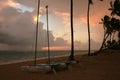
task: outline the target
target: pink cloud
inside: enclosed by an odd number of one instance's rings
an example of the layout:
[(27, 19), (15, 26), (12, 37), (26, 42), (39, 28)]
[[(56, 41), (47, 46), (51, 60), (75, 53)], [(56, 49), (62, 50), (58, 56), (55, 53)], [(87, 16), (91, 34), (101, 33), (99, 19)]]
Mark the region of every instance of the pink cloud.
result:
[(71, 25), (70, 24), (70, 13), (66, 12), (62, 12), (56, 11), (54, 9), (54, 14), (61, 17), (63, 19), (62, 23), (67, 26)]
[(3, 0), (1, 1), (0, 2), (0, 7), (1, 5), (0, 10), (1, 10), (7, 7), (12, 7), (16, 9), (18, 9), (20, 6), (20, 4), (16, 2), (15, 2), (12, 0)]
[(0, 9), (1, 11), (4, 7), (8, 6), (8, 2), (4, 0), (0, 1)]
[[(51, 50), (70, 50), (70, 47), (66, 46), (51, 46), (53, 47), (49, 47), (50, 49)], [(48, 47), (43, 47), (42, 50), (48, 50), (48, 48)]]
[[(90, 16), (90, 27), (97, 27), (100, 21), (102, 14), (98, 15), (100, 14), (98, 14)], [(87, 26), (87, 17), (85, 16), (80, 16), (79, 19), (80, 22), (86, 24)]]

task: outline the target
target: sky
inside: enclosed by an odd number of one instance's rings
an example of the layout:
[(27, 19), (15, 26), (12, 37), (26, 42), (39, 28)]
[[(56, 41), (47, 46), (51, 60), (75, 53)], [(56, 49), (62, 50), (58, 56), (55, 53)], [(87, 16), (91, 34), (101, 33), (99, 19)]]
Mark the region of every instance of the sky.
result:
[[(0, 50), (33, 50), (34, 48), (35, 40), (36, 20), (37, 8), (38, 0), (0, 0), (0, 6), (1, 4), (0, 11)], [(48, 14), (49, 27), (50, 50), (70, 50), (71, 48), (71, 43), (70, 20), (70, 0), (41, 0), (40, 5), (39, 23), (38, 46), (38, 50), (46, 50), (47, 48), (47, 35), (46, 16), (46, 10), (45, 6), (48, 5), (49, 15)], [(74, 11), (73, 15), (74, 21), (74, 44), (75, 50), (87, 50), (88, 48), (88, 42), (87, 23), (87, 6), (88, 0), (72, 0), (74, 1), (73, 6), (74, 4)], [(93, 0), (93, 5), (91, 5), (90, 12), (90, 21), (91, 41), (91, 48), (92, 50), (96, 50), (100, 48), (103, 38), (103, 25), (99, 23), (103, 17), (105, 15), (109, 15), (110, 13), (110, 11), (108, 11), (109, 6), (110, 8), (109, 2), (112, 0), (105, 0), (102, 2), (98, 0)]]

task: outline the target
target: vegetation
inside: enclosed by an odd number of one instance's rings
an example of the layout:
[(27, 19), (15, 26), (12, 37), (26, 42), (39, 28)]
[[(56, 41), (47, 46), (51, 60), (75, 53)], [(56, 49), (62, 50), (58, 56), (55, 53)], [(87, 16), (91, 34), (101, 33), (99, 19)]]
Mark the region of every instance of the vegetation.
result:
[[(103, 25), (104, 31), (104, 36), (102, 45), (100, 49), (100, 50), (105, 49), (112, 49), (119, 50), (120, 48), (120, 18), (119, 20), (120, 16), (120, 1), (119, 0), (115, 0), (113, 3), (111, 0), (110, 5), (111, 7), (109, 9), (111, 12), (111, 16), (105, 15), (101, 20)], [(117, 39), (114, 38), (118, 37), (117, 38)]]
[(90, 44), (91, 46), (90, 41), (90, 28), (89, 17), (90, 9), (90, 5), (93, 4), (92, 0), (88, 0), (88, 6), (87, 15), (87, 19), (88, 31), (88, 56), (90, 56), (90, 47), (91, 49)]
[[(88, 31), (88, 56), (90, 56), (90, 52), (91, 48), (90, 46), (91, 46), (90, 33), (90, 24), (89, 17), (90, 9), (90, 5), (94, 4), (93, 3), (93, 1), (92, 0), (88, 0), (88, 6), (87, 15), (87, 19)], [(104, 0), (99, 0), (102, 1)]]
[(75, 60), (74, 57), (74, 35), (73, 30), (74, 32), (73, 27), (73, 0), (70, 0), (70, 8), (71, 20), (70, 19), (71, 23), (71, 53), (69, 57), (69, 61), (71, 61)]

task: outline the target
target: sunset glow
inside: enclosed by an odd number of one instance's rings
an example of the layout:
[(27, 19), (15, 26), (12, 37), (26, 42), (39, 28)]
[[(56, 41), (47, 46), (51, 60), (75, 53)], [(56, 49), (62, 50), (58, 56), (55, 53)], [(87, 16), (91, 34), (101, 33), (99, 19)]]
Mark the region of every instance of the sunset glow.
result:
[(21, 5), (18, 3), (13, 2), (12, 0), (8, 0), (8, 5), (12, 7), (16, 7), (16, 8)]
[[(8, 44), (8, 49), (11, 49), (13, 46), (15, 50), (16, 48), (21, 49), (21, 47), (26, 46), (26, 48), (27, 50), (29, 46), (33, 46), (33, 42), (35, 34), (35, 28), (37, 20), (37, 10), (38, 4), (37, 0), (0, 0), (0, 6), (1, 4), (0, 11), (0, 30), (1, 40), (0, 44), (2, 44), (2, 45), (0, 48), (3, 49), (3, 47), (2, 46)], [(70, 17), (70, 0), (41, 0), (40, 5), (39, 23), (38, 23), (40, 28), (38, 34), (39, 34), (38, 41), (38, 48), (43, 50), (47, 50), (47, 47), (45, 47), (47, 44), (47, 31), (46, 14), (46, 10), (45, 6), (47, 5), (49, 6), (48, 10), (49, 30), (50, 34), (49, 32), (50, 43), (52, 47), (50, 47), (50, 50), (66, 50), (70, 49), (71, 41), (71, 36)], [(88, 49), (88, 37), (87, 18), (87, 10), (88, 0), (74, 0), (74, 8), (73, 19), (74, 35), (75, 49)], [(112, 0), (105, 0), (102, 2), (101, 2), (98, 0), (94, 0), (93, 3), (94, 3), (90, 8), (90, 28), (92, 44), (91, 47), (94, 49), (98, 48), (101, 46), (96, 47), (96, 45), (101, 45), (101, 43), (103, 39), (103, 34), (104, 28), (103, 30), (103, 25), (99, 24), (99, 23), (105, 14), (106, 15), (110, 15), (110, 11), (108, 10), (110, 6), (109, 2)]]
[[(36, 16), (33, 17), (34, 22), (37, 22), (37, 19), (38, 17)], [(39, 14), (39, 20), (40, 22), (40, 19), (41, 15)]]
[[(63, 49), (68, 50), (69, 50), (69, 47), (65, 46), (67, 47), (63, 46), (65, 47), (61, 46), (56, 46), (54, 47), (50, 47), (50, 50), (54, 51), (55, 50), (65, 50)], [(44, 47), (41, 49), (47, 51), (48, 49), (48, 47)]]

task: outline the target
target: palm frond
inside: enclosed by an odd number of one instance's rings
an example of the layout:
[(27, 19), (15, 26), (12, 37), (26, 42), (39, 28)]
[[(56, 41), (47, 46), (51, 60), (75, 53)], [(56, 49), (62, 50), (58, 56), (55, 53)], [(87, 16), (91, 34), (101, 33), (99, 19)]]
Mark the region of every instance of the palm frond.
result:
[(113, 8), (113, 2), (111, 0), (110, 3), (111, 8)]
[(103, 22), (99, 22), (99, 24), (103, 24)]
[(89, 4), (93, 4), (93, 1), (92, 0), (88, 0), (89, 2)]
[(107, 9), (112, 11), (114, 9), (111, 8)]
[(103, 22), (104, 21), (102, 17), (101, 21)]
[(115, 14), (114, 10), (113, 12), (112, 10), (111, 15), (113, 15), (114, 17)]

